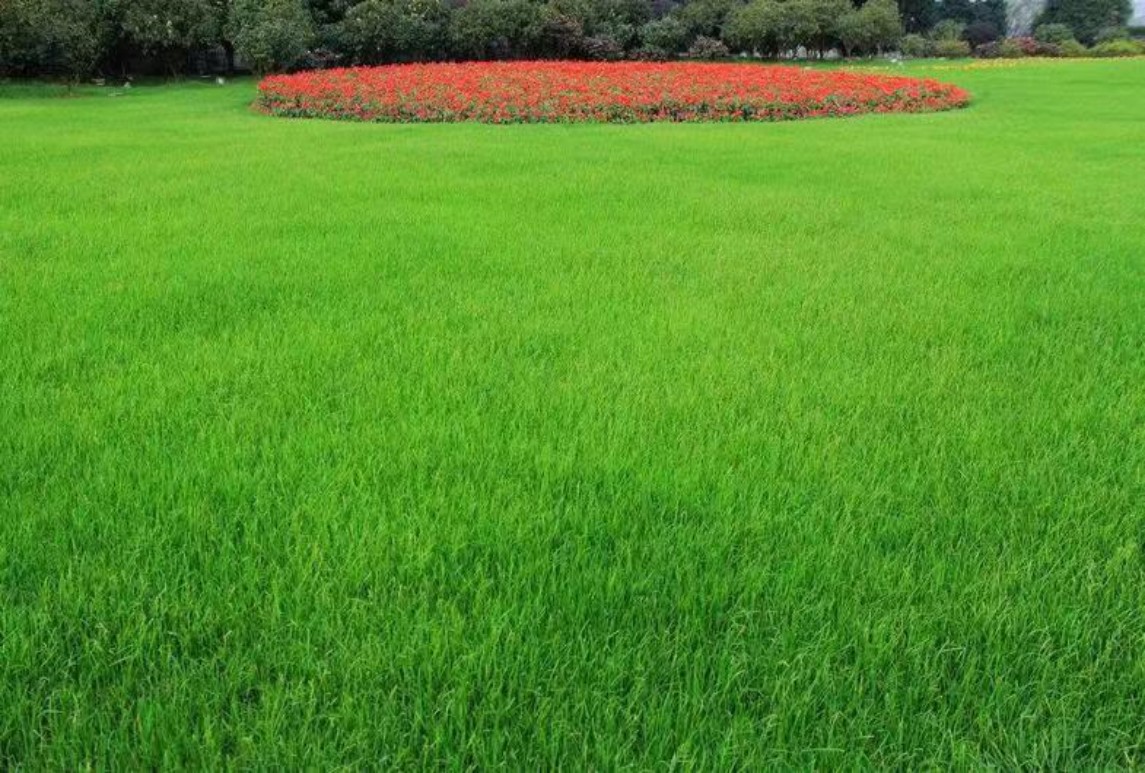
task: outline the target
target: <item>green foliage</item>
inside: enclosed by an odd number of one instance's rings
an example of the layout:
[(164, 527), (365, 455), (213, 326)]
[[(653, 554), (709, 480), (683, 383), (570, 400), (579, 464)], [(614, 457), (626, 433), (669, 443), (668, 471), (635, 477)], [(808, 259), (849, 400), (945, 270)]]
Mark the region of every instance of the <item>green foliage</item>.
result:
[(1112, 40), (1100, 43), (1094, 46), (1090, 51), (1093, 56), (1100, 57), (1120, 57), (1139, 56), (1145, 54), (1145, 45), (1139, 42), (1126, 39)]
[(75, 81), (91, 74), (111, 45), (110, 9), (108, 3), (97, 0), (0, 0), (0, 74), (29, 75), (49, 75)]
[(690, 39), (700, 35), (709, 37), (718, 38), (723, 35), (724, 27), (730, 16), (742, 4), (737, 0), (691, 0), (679, 8), (674, 15), (686, 26)]
[(535, 54), (542, 36), (545, 19), (540, 6), (531, 0), (470, 0), (468, 4), (456, 10), (451, 17), (449, 35), (453, 50), (462, 57), (485, 59), (502, 59)]
[(753, 0), (736, 9), (728, 19), (725, 30), (725, 37), (731, 46), (740, 51), (751, 53), (758, 52), (776, 56), (781, 49), (780, 26), (783, 10), (778, 0)]
[(932, 55), (941, 58), (961, 58), (970, 56), (971, 50), (970, 44), (963, 40), (942, 39), (932, 42)]
[(1068, 26), (1082, 43), (1091, 44), (1097, 41), (1099, 33), (1109, 28), (1119, 29), (1125, 27), (1131, 15), (1130, 0), (1048, 0), (1047, 4), (1038, 24), (1058, 23)]
[(897, 8), (893, 0), (870, 0), (866, 4), (843, 15), (838, 22), (838, 33), (846, 53), (859, 52), (873, 53), (896, 47), (903, 34), (903, 29)]
[(300, 0), (234, 0), (233, 13), (229, 23), (230, 35), (237, 50), (256, 71), (263, 73), (289, 68), (303, 56), (315, 38), (312, 20)]
[(1039, 25), (1034, 32), (1034, 38), (1041, 43), (1059, 45), (1076, 39), (1073, 32), (1066, 24), (1052, 23)]
[(905, 57), (912, 58), (924, 58), (932, 55), (932, 42), (922, 35), (912, 33), (904, 36), (900, 42), (900, 51)]
[(448, 13), (439, 0), (366, 0), (350, 8), (340, 26), (340, 36), (345, 49), (355, 63), (368, 64), (424, 59), (440, 56), (443, 50)]
[(930, 33), (931, 40), (962, 40), (966, 27), (966, 23), (958, 19), (943, 19), (934, 26)]
[[(838, 20), (853, 10), (850, 0), (795, 0), (794, 1), (808, 5), (808, 15), (814, 24), (808, 30), (811, 34), (798, 42), (809, 50), (816, 50), (822, 54), (838, 42)], [(899, 14), (896, 9), (894, 14), (897, 25), (893, 25), (901, 35), (901, 23)]]
[(576, 16), (562, 12), (552, 5), (547, 5), (542, 10), (540, 22), (539, 46), (544, 55), (568, 58), (579, 55), (584, 49), (584, 27), (582, 21)]
[(1077, 58), (1089, 56), (1089, 49), (1078, 41), (1071, 39), (1055, 44), (1058, 56), (1066, 58)]
[(224, 20), (220, 14), (220, 10), (212, 0), (118, 0), (119, 19), (122, 30), (127, 37), (142, 53), (166, 55), (178, 61), (190, 50), (196, 47), (212, 45), (219, 41)]
[(839, 38), (840, 29), (839, 21), (853, 11), (848, 0), (755, 0), (737, 9), (728, 20), (725, 31), (725, 38), (736, 50), (776, 55), (802, 47), (810, 51), (822, 52), (835, 45)]
[(802, 45), (808, 45), (820, 34), (820, 24), (813, 0), (784, 0), (776, 5), (779, 11), (776, 17), (777, 24), (775, 33), (781, 48), (785, 50), (793, 50)]
[(688, 31), (684, 24), (674, 17), (668, 16), (645, 24), (640, 29), (640, 39), (644, 46), (651, 50), (661, 52), (666, 55), (673, 55), (678, 54), (686, 50), (688, 43)]
[[(609, 59), (627, 56), (661, 59), (684, 53), (698, 36), (714, 39), (732, 48), (777, 56), (800, 50), (820, 55), (840, 46), (869, 53), (895, 46), (905, 18), (883, 1), (862, 12), (845, 0), (684, 0), (675, 6), (643, 0), (258, 0), (6, 0), (0, 8), (0, 72), (34, 74), (50, 71), (89, 72), (99, 64), (121, 72), (130, 62), (163, 63), (171, 74), (186, 68), (194, 53), (223, 49), (232, 68), (237, 54), (258, 72), (335, 64), (370, 64), (437, 59), (570, 58)], [(914, 30), (933, 15), (924, 6), (932, 0), (898, 0), (915, 8), (906, 24)], [(64, 39), (75, 41), (65, 46), (51, 42)]]

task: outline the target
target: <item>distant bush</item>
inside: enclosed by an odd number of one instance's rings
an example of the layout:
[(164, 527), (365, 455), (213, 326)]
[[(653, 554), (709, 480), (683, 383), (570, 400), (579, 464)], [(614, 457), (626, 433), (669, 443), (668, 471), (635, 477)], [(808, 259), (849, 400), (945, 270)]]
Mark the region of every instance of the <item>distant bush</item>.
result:
[(914, 58), (920, 58), (927, 57), (932, 55), (932, 43), (921, 35), (915, 34), (908, 34), (903, 37), (900, 43), (900, 51), (905, 57)]
[(1058, 51), (1057, 55), (1067, 58), (1078, 58), (1084, 56), (1089, 56), (1089, 49), (1083, 46), (1075, 40), (1066, 40), (1065, 42), (1061, 42), (1057, 46)]
[(1035, 56), (1044, 55), (1041, 45), (1033, 37), (1020, 36), (1007, 39), (1022, 50), (1022, 55), (1031, 57)]
[(1034, 37), (1039, 43), (1048, 44), (1059, 45), (1066, 42), (1075, 40), (1074, 34), (1068, 25), (1059, 23), (1049, 23), (1040, 25), (1034, 30)]
[(934, 41), (931, 48), (933, 56), (941, 58), (963, 58), (971, 55), (971, 50), (970, 46), (966, 41), (945, 39)]
[(1078, 41), (1071, 39), (1056, 45), (1058, 56), (1066, 58), (1077, 58), (1089, 56), (1089, 49)]
[(655, 62), (663, 62), (668, 61), (671, 57), (665, 50), (650, 46), (643, 46), (630, 52), (629, 58), (636, 61)]
[(977, 46), (974, 50), (974, 55), (977, 57), (991, 59), (996, 58), (1021, 58), (1027, 55), (1020, 44), (1011, 39), (1002, 39)]
[(1126, 40), (1114, 40), (1101, 43), (1093, 47), (1090, 52), (1093, 56), (1102, 57), (1124, 57), (1137, 56), (1145, 54), (1145, 46), (1135, 41), (1124, 39)]
[(699, 36), (693, 42), (687, 53), (687, 57), (693, 59), (700, 59), (713, 60), (727, 58), (731, 55), (727, 46), (721, 41), (717, 39), (705, 36)]
[(624, 48), (612, 36), (601, 35), (585, 37), (582, 44), (584, 54), (588, 59), (602, 61), (617, 60), (622, 58), (624, 54)]

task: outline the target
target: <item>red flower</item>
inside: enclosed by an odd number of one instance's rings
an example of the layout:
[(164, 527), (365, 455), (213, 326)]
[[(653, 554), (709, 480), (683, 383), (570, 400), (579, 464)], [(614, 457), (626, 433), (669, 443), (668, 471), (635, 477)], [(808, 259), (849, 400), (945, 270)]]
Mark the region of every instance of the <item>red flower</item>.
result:
[(269, 77), (260, 82), (256, 108), (273, 115), (393, 122), (637, 122), (660, 121), (764, 121), (871, 112), (926, 112), (966, 106), (970, 96), (958, 87), (931, 80), (779, 66), (693, 63), (485, 62), (481, 63), (402, 65), (328, 70)]

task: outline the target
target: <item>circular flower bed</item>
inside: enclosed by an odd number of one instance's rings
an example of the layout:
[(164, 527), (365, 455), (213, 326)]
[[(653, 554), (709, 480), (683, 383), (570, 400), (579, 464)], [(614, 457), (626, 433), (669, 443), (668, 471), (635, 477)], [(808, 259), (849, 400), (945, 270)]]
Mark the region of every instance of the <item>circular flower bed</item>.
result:
[(540, 62), (481, 62), (424, 64), (326, 70), (268, 77), (260, 83), (256, 108), (273, 115), (392, 122), (612, 122), (687, 121), (767, 121), (870, 113), (939, 111), (967, 105), (969, 97), (963, 89), (937, 81), (863, 73), (747, 64)]

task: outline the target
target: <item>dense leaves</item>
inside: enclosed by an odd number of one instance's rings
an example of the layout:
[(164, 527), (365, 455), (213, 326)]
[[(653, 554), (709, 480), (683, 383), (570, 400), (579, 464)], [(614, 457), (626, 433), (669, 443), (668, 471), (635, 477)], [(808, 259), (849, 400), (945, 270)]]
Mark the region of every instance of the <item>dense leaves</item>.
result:
[(1132, 10), (1129, 0), (1048, 0), (1040, 21), (1044, 23), (1057, 23), (1065, 25), (1076, 35), (1077, 39), (1084, 43), (1102, 42), (1102, 33), (1123, 28), (1129, 20)]
[(957, 87), (935, 81), (787, 67), (766, 67), (729, 64), (536, 62), (413, 65), (331, 70), (269, 77), (260, 84), (257, 106), (266, 113), (296, 117), (320, 117), (381, 122), (450, 122), (473, 121), (497, 123), (536, 122), (764, 121), (881, 112), (920, 112), (942, 110), (966, 105), (969, 95)]
[[(260, 72), (430, 61), (573, 59), (606, 61), (626, 59), (656, 61), (678, 58), (721, 59), (740, 54), (783, 59), (824, 57), (828, 54), (871, 55), (898, 50), (911, 57), (965, 48), (940, 41), (963, 41), (973, 49), (999, 40), (1011, 30), (1027, 36), (1033, 30), (1036, 12), (998, 0), (0, 0), (0, 75), (46, 75), (76, 79), (94, 74), (134, 72), (169, 73), (245, 68)], [(1129, 0), (1050, 0), (1040, 23), (1061, 26), (1059, 48), (1076, 49), (1075, 38), (1089, 45), (1124, 38)], [(904, 32), (919, 36), (902, 44)]]

